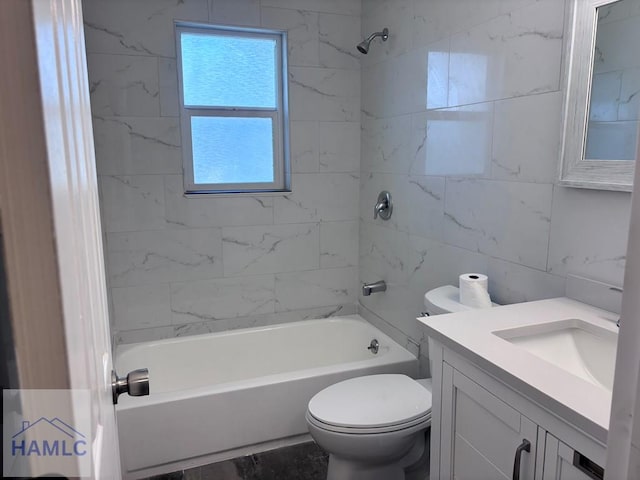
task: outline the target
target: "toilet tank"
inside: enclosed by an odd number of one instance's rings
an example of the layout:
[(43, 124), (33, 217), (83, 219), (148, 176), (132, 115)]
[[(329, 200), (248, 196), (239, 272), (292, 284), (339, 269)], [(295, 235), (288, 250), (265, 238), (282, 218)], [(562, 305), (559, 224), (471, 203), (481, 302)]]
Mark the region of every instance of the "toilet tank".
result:
[[(443, 314), (472, 310), (473, 308), (460, 303), (459, 294), (459, 288), (451, 285), (446, 285), (428, 291), (424, 296), (425, 314), (429, 316)], [(429, 360), (429, 364), (430, 372), (432, 369), (431, 360)], [(493, 303), (493, 306), (498, 306), (497, 304)]]
[(471, 310), (472, 308), (460, 303), (459, 298), (459, 288), (451, 285), (445, 285), (429, 291), (425, 294), (424, 303), (426, 309), (425, 312), (429, 315), (435, 315), (449, 313), (453, 313), (462, 311)]
[[(427, 292), (424, 298), (425, 312), (428, 316), (465, 311), (475, 309), (471, 307), (461, 304), (459, 298), (459, 288), (451, 285), (446, 285), (434, 289)], [(498, 306), (500, 305), (492, 302), (492, 306)]]

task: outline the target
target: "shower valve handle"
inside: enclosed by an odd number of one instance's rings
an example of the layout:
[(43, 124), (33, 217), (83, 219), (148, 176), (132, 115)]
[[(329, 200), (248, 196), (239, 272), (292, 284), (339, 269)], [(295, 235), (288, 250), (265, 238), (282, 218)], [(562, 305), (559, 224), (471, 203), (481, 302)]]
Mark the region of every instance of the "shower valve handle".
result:
[(378, 196), (376, 203), (374, 207), (374, 219), (378, 218), (378, 216), (383, 220), (387, 220), (390, 218), (393, 211), (393, 206), (391, 198), (391, 194), (387, 191), (382, 191)]

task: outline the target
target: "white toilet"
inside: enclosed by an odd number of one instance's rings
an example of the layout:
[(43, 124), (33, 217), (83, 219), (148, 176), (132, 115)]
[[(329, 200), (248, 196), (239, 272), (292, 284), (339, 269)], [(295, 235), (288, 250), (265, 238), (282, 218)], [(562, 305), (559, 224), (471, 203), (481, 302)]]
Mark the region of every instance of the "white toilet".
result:
[[(431, 379), (414, 380), (403, 374), (382, 374), (354, 378), (329, 386), (314, 396), (309, 402), (306, 416), (309, 432), (319, 446), (330, 454), (327, 480), (423, 480), (428, 478), (429, 462), (429, 431), (431, 420)], [(428, 292), (425, 296), (426, 314), (433, 315), (471, 309), (459, 303), (458, 287), (444, 286)]]

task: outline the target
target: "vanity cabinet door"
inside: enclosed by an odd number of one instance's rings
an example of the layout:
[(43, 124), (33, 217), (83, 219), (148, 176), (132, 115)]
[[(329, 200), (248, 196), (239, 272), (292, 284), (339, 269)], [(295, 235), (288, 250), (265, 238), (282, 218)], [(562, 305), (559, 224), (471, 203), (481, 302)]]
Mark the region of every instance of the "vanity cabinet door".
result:
[(546, 437), (544, 457), (543, 480), (598, 480), (604, 478), (604, 472), (602, 468), (551, 435), (547, 433)]
[[(537, 425), (482, 387), (445, 363), (443, 373), (442, 429), (441, 470), (441, 478), (480, 480), (513, 479), (534, 480), (537, 439)], [(520, 457), (519, 477), (515, 476), (514, 467)]]

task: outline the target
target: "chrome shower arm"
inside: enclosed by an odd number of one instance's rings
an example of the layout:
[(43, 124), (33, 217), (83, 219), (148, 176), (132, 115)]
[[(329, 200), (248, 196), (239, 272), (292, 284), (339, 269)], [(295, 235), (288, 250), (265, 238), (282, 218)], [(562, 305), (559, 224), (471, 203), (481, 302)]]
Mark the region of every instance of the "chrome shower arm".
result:
[(381, 37), (383, 42), (388, 40), (389, 34), (389, 30), (385, 27), (382, 31), (373, 33), (365, 40), (358, 44), (356, 49), (362, 53), (367, 55), (371, 41), (377, 37)]

